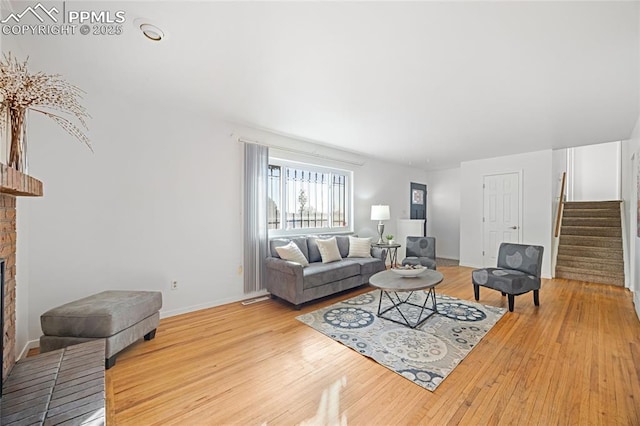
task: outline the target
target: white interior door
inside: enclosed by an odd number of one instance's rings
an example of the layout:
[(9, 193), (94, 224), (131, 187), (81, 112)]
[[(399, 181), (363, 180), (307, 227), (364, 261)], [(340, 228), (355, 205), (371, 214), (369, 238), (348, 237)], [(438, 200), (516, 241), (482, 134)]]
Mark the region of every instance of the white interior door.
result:
[(520, 172), (483, 176), (483, 259), (485, 267), (496, 266), (499, 245), (503, 242), (520, 242), (521, 231), (520, 216)]

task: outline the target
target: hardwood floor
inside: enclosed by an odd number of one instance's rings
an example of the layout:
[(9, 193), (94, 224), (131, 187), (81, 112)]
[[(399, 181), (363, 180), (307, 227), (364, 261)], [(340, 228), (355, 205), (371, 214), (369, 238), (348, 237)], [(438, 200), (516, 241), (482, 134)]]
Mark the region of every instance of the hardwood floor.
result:
[[(155, 340), (137, 343), (119, 355), (116, 366), (106, 372), (109, 425), (208, 425), (231, 424), (278, 425), (343, 423), (372, 425), (427, 424), (575, 424), (640, 425), (640, 323), (635, 315), (630, 292), (618, 287), (561, 279), (545, 280), (540, 293), (540, 307), (533, 306), (532, 293), (516, 297), (514, 312), (505, 315), (433, 393), (422, 388), (297, 321), (296, 316), (371, 289), (363, 288), (306, 306), (299, 312), (284, 302), (271, 300), (246, 306), (236, 303), (161, 320)], [(436, 291), (473, 301), (469, 267), (441, 267), (445, 279)], [(498, 292), (481, 288), (480, 303), (506, 307), (507, 299)]]

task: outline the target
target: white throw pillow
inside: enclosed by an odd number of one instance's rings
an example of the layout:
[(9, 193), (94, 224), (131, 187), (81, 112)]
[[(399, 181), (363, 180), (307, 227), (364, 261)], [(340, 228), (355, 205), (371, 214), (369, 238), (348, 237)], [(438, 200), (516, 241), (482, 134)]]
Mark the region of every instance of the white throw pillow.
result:
[(282, 259), (298, 263), (305, 267), (309, 265), (309, 263), (304, 255), (298, 246), (292, 241), (287, 244), (287, 245), (274, 248)]
[(349, 250), (348, 257), (353, 258), (371, 258), (371, 238), (361, 238), (349, 236)]
[(342, 259), (338, 248), (337, 241), (335, 237), (330, 238), (325, 240), (320, 239), (316, 240), (317, 244), (323, 263), (328, 263)]

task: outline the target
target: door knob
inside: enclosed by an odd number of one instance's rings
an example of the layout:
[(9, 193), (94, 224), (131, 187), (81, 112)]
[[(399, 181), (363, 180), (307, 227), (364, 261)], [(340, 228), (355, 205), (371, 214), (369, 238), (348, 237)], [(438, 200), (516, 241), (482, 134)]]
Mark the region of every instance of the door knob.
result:
[(519, 228), (517, 226), (513, 226), (508, 229), (514, 229), (514, 230)]

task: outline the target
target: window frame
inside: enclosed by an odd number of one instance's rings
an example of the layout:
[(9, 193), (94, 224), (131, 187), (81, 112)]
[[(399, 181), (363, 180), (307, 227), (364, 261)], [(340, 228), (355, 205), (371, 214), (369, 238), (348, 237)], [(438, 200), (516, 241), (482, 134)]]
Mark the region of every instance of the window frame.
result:
[(285, 184), (286, 168), (293, 168), (310, 172), (325, 173), (329, 173), (329, 181), (327, 185), (330, 192), (328, 196), (329, 206), (329, 215), (331, 222), (333, 222), (332, 211), (334, 201), (333, 200), (332, 176), (335, 174), (346, 176), (347, 182), (345, 186), (345, 198), (347, 206), (345, 214), (347, 225), (338, 227), (334, 226), (313, 228), (268, 229), (268, 237), (278, 237), (321, 234), (338, 234), (353, 233), (354, 226), (353, 223), (354, 216), (353, 199), (354, 186), (353, 177), (353, 171), (334, 167), (297, 161), (289, 160), (279, 157), (269, 157), (269, 165), (279, 166), (281, 169), (280, 188), (279, 188), (281, 199), (281, 217), (286, 217), (287, 212), (284, 208), (287, 204)]

